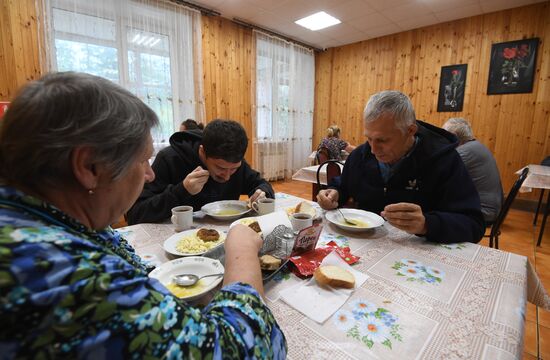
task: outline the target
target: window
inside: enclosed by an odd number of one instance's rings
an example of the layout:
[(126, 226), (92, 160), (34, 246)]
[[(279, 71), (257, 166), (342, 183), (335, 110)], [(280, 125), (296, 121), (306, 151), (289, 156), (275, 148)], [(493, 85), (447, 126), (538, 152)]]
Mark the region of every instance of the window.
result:
[(192, 118), (201, 121), (203, 112), (201, 103), (194, 98), (202, 96), (202, 87), (195, 74), (201, 71), (198, 67), (195, 54), (200, 54), (195, 43), (200, 37), (200, 14), (177, 5), (164, 2), (125, 0), (119, 1), (47, 0), (45, 10), (51, 20), (50, 47), (48, 51), (53, 69), (61, 71), (79, 71), (101, 76), (119, 84), (135, 94), (152, 108), (160, 118), (160, 125), (153, 133), (156, 149), (167, 145), (170, 135), (179, 128), (179, 124), (183, 119)]

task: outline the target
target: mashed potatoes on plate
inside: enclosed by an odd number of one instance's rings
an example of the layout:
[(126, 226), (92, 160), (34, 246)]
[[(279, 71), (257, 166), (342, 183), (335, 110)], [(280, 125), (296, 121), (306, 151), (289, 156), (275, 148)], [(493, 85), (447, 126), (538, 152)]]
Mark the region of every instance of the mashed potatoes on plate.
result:
[(215, 241), (204, 241), (199, 238), (197, 234), (198, 230), (190, 234), (188, 234), (178, 241), (176, 245), (176, 250), (181, 253), (188, 254), (202, 253), (207, 251), (219, 245), (225, 241), (225, 235), (219, 231), (220, 236), (219, 240)]

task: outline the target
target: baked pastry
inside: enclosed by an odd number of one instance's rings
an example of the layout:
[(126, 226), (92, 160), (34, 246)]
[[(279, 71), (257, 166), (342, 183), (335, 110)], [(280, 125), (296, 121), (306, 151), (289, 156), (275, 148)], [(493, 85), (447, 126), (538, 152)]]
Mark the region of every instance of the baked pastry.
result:
[(278, 258), (271, 255), (264, 255), (260, 257), (260, 265), (261, 269), (266, 270), (275, 270), (279, 268), (282, 262), (282, 260)]
[(206, 242), (214, 241), (218, 241), (220, 237), (220, 235), (218, 231), (214, 229), (202, 229), (198, 230), (197, 235), (200, 239)]
[(262, 230), (261, 229), (258, 222), (256, 221), (253, 222), (248, 225), (248, 226), (256, 232), (259, 233), (261, 233)]
[(321, 266), (315, 270), (313, 275), (317, 282), (321, 285), (326, 285), (334, 287), (349, 288), (355, 288), (355, 278), (353, 274), (347, 270), (337, 266), (331, 265)]

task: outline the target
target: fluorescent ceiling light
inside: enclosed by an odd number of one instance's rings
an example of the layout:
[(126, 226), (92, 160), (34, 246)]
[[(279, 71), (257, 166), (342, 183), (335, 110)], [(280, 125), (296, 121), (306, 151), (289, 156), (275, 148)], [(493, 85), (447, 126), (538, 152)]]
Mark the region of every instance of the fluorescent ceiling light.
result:
[(328, 14), (322, 11), (306, 17), (294, 22), (299, 25), (309, 29), (313, 31), (319, 30), (325, 28), (341, 23), (340, 20)]

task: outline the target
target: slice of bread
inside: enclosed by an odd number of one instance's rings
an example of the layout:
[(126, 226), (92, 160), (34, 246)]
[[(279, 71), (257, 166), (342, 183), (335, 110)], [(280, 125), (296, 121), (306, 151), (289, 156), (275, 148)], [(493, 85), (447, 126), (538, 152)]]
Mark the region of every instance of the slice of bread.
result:
[(295, 208), (295, 213), (305, 213), (311, 215), (314, 219), (316, 215), (316, 211), (314, 207), (310, 205), (310, 203), (306, 201), (301, 201)]
[(347, 270), (337, 266), (331, 265), (321, 266), (316, 269), (313, 276), (320, 285), (326, 285), (334, 287), (351, 288), (355, 288), (355, 278), (353, 274)]
[(260, 257), (260, 265), (261, 269), (266, 270), (276, 270), (281, 264), (281, 259), (275, 257), (270, 255), (264, 255)]

